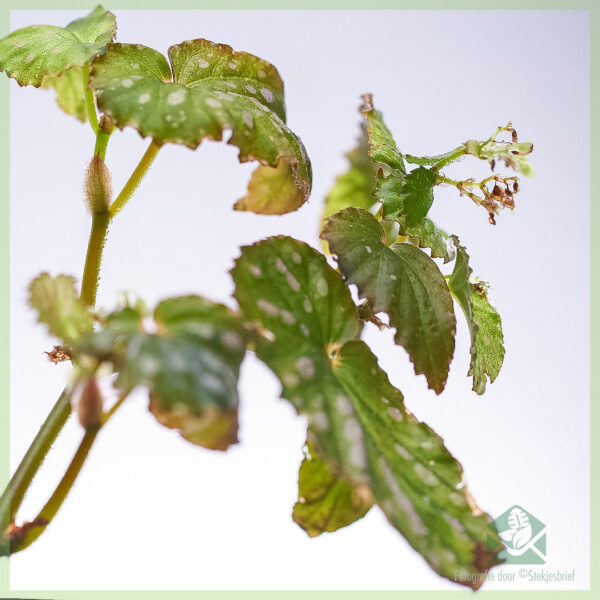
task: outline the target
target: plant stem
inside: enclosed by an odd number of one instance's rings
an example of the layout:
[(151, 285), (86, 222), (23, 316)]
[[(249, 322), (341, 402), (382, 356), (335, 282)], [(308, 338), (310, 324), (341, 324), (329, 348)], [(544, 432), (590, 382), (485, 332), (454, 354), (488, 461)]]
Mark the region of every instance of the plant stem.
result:
[(16, 471), (0, 500), (0, 534), (15, 516), (34, 477), (63, 427), (67, 421), (71, 413), (70, 396), (66, 387), (43, 424)]
[(153, 162), (160, 148), (153, 140), (148, 147), (145, 153), (122, 190), (115, 200), (109, 208), (110, 221), (124, 208), (124, 207), (132, 196), (146, 174)]
[[(4, 543), (2, 538), (5, 531), (15, 517), (24, 497), (43, 461), (71, 414), (70, 396), (69, 391), (65, 388), (41, 428), (0, 499), (0, 547)], [(106, 213), (95, 214), (92, 219), (92, 224), (82, 281), (81, 300), (88, 306), (95, 307), (96, 297), (100, 274), (102, 254), (109, 225), (114, 217), (126, 204), (133, 194), (153, 162), (160, 148), (156, 143), (152, 142), (116, 200)], [(97, 431), (87, 431), (69, 468), (52, 496), (36, 518), (48, 523), (59, 509), (80, 471), (97, 434)], [(84, 85), (89, 122), (97, 136), (95, 154), (104, 160), (110, 132), (99, 127), (94, 103), (93, 92), (87, 89), (89, 70), (84, 69)], [(44, 531), (44, 527), (31, 527), (19, 549), (29, 546)], [(102, 427), (121, 405), (125, 398), (123, 397), (105, 414)]]
[(90, 125), (94, 133), (97, 134), (99, 129), (93, 90), (89, 89), (89, 81), (90, 67), (88, 63), (83, 69), (83, 86), (88, 119)]
[(96, 302), (96, 297), (100, 274), (102, 255), (105, 244), (110, 219), (109, 212), (93, 215), (92, 223), (83, 275), (81, 291), (81, 300), (85, 305), (93, 307)]
[(92, 429), (87, 430), (67, 470), (50, 498), (33, 521), (34, 526), (29, 529), (21, 542), (11, 549), (11, 554), (24, 550), (41, 536), (61, 507), (77, 478), (99, 432), (120, 407), (128, 396), (128, 392), (122, 394), (117, 401), (104, 415), (100, 426)]

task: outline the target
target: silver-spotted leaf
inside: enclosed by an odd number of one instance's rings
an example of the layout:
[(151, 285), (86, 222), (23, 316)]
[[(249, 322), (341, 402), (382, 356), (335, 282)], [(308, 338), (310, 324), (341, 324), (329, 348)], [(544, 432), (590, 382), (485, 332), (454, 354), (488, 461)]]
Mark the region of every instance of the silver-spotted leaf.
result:
[(468, 375), (473, 377), (473, 390), (480, 395), (485, 392), (487, 379), (493, 382), (499, 374), (505, 354), (500, 316), (496, 310), (489, 302), (485, 285), (478, 283), (471, 283), (472, 270), (469, 264), (469, 257), (464, 247), (459, 244), (458, 238), (454, 237), (457, 250), (457, 257), (453, 272), (448, 281), (450, 291), (464, 312), (470, 332), (471, 342), (471, 361)]
[(89, 15), (71, 22), (65, 28), (47, 25), (34, 25), (17, 30), (0, 40), (0, 71), (5, 71), (9, 77), (14, 78), (20, 86), (30, 85), (55, 89), (57, 102), (61, 108), (81, 121), (85, 121), (87, 116), (84, 95), (83, 68), (91, 59), (104, 51), (107, 44), (113, 40), (116, 34), (116, 17), (98, 5)]
[(246, 350), (246, 334), (238, 316), (224, 306), (196, 296), (186, 296), (162, 301), (153, 312), (157, 332), (149, 333), (144, 330), (141, 315), (132, 307), (110, 314), (103, 329), (83, 340), (79, 347), (81, 353), (94, 358), (99, 362), (110, 363), (118, 375), (114, 386), (126, 393), (138, 386), (147, 387), (150, 397), (150, 409), (159, 422), (170, 428), (177, 429), (187, 441), (212, 449), (223, 450), (237, 441), (237, 423), (238, 403), (237, 382), (240, 364)]
[(62, 340), (67, 346), (71, 346), (83, 336), (90, 333), (93, 329), (94, 323), (92, 315), (80, 300), (75, 288), (75, 280), (72, 276), (60, 275), (54, 278), (47, 273), (43, 273), (32, 281), (29, 287), (29, 303), (37, 312), (39, 322), (46, 324), (51, 334)]
[(402, 394), (392, 386), (366, 344), (356, 339), (359, 323), (355, 305), (340, 275), (329, 266), (322, 255), (305, 244), (286, 237), (276, 237), (244, 248), (232, 272), (236, 287), (235, 296), (246, 319), (259, 330), (256, 353), (274, 372), (282, 383), (282, 395), (309, 421), (309, 442), (334, 475), (370, 488), (376, 501), (391, 522), (438, 573), (456, 582), (457, 573), (468, 586), (477, 587), (483, 580), (472, 575), (485, 572), (495, 561), (486, 554), (485, 545), (491, 519), (475, 505), (462, 480), (462, 468), (445, 448), (442, 439), (405, 409)]
[(282, 81), (276, 69), (269, 63), (248, 53), (233, 51), (231, 47), (197, 38), (169, 48), (169, 61), (157, 51), (140, 45), (110, 44), (106, 53), (93, 61), (90, 83), (97, 95), (99, 108), (113, 119), (118, 127), (133, 126), (143, 137), (150, 136), (158, 146), (171, 141), (194, 149), (204, 140), (222, 140), (226, 132), (232, 132), (228, 143), (238, 147), (240, 162), (257, 161), (261, 164), (253, 175), (246, 196), (235, 205), (237, 209), (266, 214), (281, 214), (295, 210), (306, 201), (310, 193), (312, 176), (311, 167), (302, 142), (286, 125)]
[(369, 213), (361, 209), (349, 208), (329, 217), (321, 235), (328, 241), (331, 251), (337, 255), (341, 272), (349, 283), (357, 285), (360, 296), (368, 299), (374, 313), (385, 312), (390, 316), (390, 325), (396, 328), (395, 341), (406, 349), (413, 362), (417, 374), (424, 373), (430, 388), (439, 393), (444, 389), (454, 349), (454, 338), (456, 326), (452, 298), (443, 275), (433, 260), (420, 250), (409, 244), (394, 244), (389, 248), (384, 242), (384, 233), (380, 223)]
[(328, 465), (318, 455), (312, 445), (308, 444), (305, 457), (300, 467), (298, 485), (298, 502), (294, 505), (293, 514), (294, 521), (304, 529), (311, 538), (326, 532), (332, 532), (349, 525), (364, 516), (372, 506), (374, 502), (370, 488), (364, 484), (357, 484), (336, 475)]

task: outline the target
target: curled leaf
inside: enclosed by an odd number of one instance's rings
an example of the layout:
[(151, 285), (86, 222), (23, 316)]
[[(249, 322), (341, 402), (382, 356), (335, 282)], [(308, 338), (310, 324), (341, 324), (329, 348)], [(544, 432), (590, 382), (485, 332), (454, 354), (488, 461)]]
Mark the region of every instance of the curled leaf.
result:
[(266, 214), (280, 214), (295, 210), (306, 201), (310, 193), (312, 176), (310, 163), (300, 139), (286, 126), (282, 82), (276, 69), (269, 63), (246, 52), (235, 52), (228, 46), (197, 38), (169, 48), (169, 61), (157, 51), (140, 45), (110, 44), (106, 53), (93, 62), (90, 82), (97, 95), (99, 108), (113, 119), (118, 128), (133, 127), (144, 137), (150, 136), (158, 146), (168, 142), (181, 144), (194, 149), (204, 140), (222, 140), (226, 132), (232, 133), (228, 143), (239, 147), (239, 162), (258, 161), (260, 165), (251, 180), (247, 195), (237, 203), (236, 208)]
[(462, 308), (469, 328), (471, 340), (471, 361), (468, 375), (473, 377), (473, 390), (481, 396), (485, 391), (488, 377), (492, 383), (499, 374), (505, 354), (500, 316), (494, 307), (490, 303), (487, 297), (487, 292), (483, 284), (471, 282), (472, 269), (469, 264), (469, 257), (464, 247), (460, 245), (458, 238), (454, 237), (457, 253), (456, 262), (451, 276), (448, 281), (448, 286), (452, 294)]
[(293, 514), (294, 521), (304, 529), (311, 538), (326, 532), (333, 532), (351, 524), (365, 515), (372, 506), (374, 502), (370, 488), (363, 484), (356, 485), (349, 481), (336, 476), (331, 469), (318, 455), (313, 447), (308, 443), (306, 454), (299, 471), (298, 490), (298, 502), (294, 505)]

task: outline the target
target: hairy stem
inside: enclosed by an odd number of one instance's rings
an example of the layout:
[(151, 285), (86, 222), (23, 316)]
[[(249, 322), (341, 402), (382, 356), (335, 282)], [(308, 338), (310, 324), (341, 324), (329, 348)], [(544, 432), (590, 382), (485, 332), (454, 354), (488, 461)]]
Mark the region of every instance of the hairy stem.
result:
[(81, 291), (81, 300), (85, 305), (93, 307), (96, 302), (96, 296), (100, 275), (102, 255), (106, 240), (110, 218), (108, 213), (93, 214), (92, 223), (83, 275)]
[(109, 214), (111, 220), (122, 210), (132, 196), (144, 177), (148, 171), (160, 149), (161, 148), (153, 140), (122, 190), (115, 200), (109, 208)]
[(123, 393), (118, 400), (104, 415), (100, 426), (92, 429), (87, 430), (67, 470), (52, 495), (32, 523), (33, 526), (28, 529), (24, 537), (11, 547), (11, 554), (24, 550), (41, 536), (61, 507), (73, 486), (80, 472), (101, 428), (105, 426), (108, 421), (120, 407), (127, 397), (128, 393)]
[[(0, 499), (0, 555), (12, 552), (10, 548), (4, 549), (6, 542), (5, 533), (14, 519), (27, 491), (50, 449), (68, 420), (71, 413), (70, 396), (66, 387), (43, 424)], [(88, 306), (94, 307), (100, 275), (102, 254), (110, 222), (129, 200), (152, 164), (160, 147), (152, 142), (128, 181), (108, 212), (93, 216), (82, 282), (81, 299)], [(97, 432), (87, 432), (67, 472), (53, 495), (38, 516), (39, 522), (49, 522), (58, 510), (80, 471), (96, 436)], [(98, 124), (93, 93), (88, 87), (89, 68), (85, 68), (83, 77), (88, 120), (97, 137), (94, 154), (104, 160), (109, 137), (112, 132), (112, 126), (104, 128)], [(19, 549), (23, 549), (37, 539), (46, 527), (34, 527), (25, 535), (26, 546), (19, 544)], [(103, 424), (110, 418), (125, 399), (121, 398), (105, 416)]]
[(39, 469), (57, 437), (67, 421), (71, 413), (70, 396), (67, 389), (65, 389), (52, 409), (26, 453), (0, 500), (0, 533), (7, 527), (15, 516), (35, 475)]

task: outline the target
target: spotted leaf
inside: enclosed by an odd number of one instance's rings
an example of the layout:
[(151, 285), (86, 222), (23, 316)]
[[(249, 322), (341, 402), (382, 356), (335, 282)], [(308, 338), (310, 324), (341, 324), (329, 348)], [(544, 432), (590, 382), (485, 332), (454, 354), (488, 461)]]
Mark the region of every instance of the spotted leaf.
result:
[(179, 430), (182, 436), (190, 442), (212, 449), (223, 450), (237, 441), (237, 420), (238, 404), (237, 383), (239, 368), (246, 349), (246, 334), (237, 315), (225, 307), (196, 296), (186, 296), (166, 300), (157, 305), (154, 314), (156, 332), (150, 334), (144, 330), (144, 323), (137, 309), (128, 308), (109, 315), (103, 328), (82, 341), (79, 347), (80, 353), (101, 363), (110, 364), (118, 374), (115, 385), (121, 391), (128, 392), (138, 386), (147, 387), (150, 397), (150, 409), (159, 422), (168, 427)]
[(290, 401), (298, 412), (308, 417), (310, 443), (335, 476), (370, 488), (375, 500), (390, 521), (423, 556), (438, 573), (453, 580), (458, 572), (466, 584), (477, 588), (483, 579), (472, 576), (485, 572), (494, 562), (485, 552), (487, 527), (492, 520), (475, 505), (463, 484), (461, 466), (449, 453), (438, 436), (406, 410), (402, 395), (389, 381), (366, 344), (355, 338), (359, 329), (357, 309), (340, 275), (329, 266), (322, 255), (305, 244), (286, 237), (276, 237), (244, 248), (232, 272), (236, 287), (235, 296), (247, 321), (253, 323), (258, 333), (256, 355), (272, 369), (282, 383), (282, 396)]
[(71, 346), (83, 336), (93, 331), (93, 319), (91, 313), (81, 302), (75, 288), (75, 278), (63, 274), (53, 278), (47, 273), (43, 273), (30, 283), (29, 292), (29, 303), (37, 312), (39, 322), (47, 325), (50, 333), (63, 341), (67, 346)]
[(304, 529), (311, 538), (326, 532), (333, 532), (350, 524), (363, 517), (373, 505), (373, 498), (369, 487), (363, 484), (356, 485), (349, 481), (336, 476), (331, 469), (317, 454), (314, 448), (308, 443), (306, 454), (299, 471), (298, 492), (299, 498), (293, 509), (293, 520)]
[(444, 388), (454, 350), (454, 337), (456, 325), (451, 296), (444, 278), (436, 264), (422, 251), (409, 244), (394, 244), (389, 248), (384, 242), (385, 235), (380, 223), (371, 214), (361, 209), (349, 208), (329, 217), (321, 236), (327, 240), (333, 253), (337, 255), (341, 271), (347, 281), (357, 285), (360, 296), (368, 299), (374, 313), (385, 312), (390, 316), (390, 325), (396, 328), (395, 341), (406, 349), (412, 360), (417, 374), (424, 373), (430, 388), (440, 393)]
[(471, 282), (472, 270), (469, 264), (469, 257), (464, 247), (459, 244), (458, 238), (455, 237), (457, 256), (453, 272), (448, 282), (449, 289), (465, 314), (471, 337), (471, 361), (468, 375), (473, 377), (473, 390), (481, 396), (485, 391), (488, 377), (491, 383), (497, 378), (503, 362), (505, 351), (503, 344), (503, 336), (500, 316), (494, 307), (489, 303), (485, 284)]
[(0, 40), (0, 71), (5, 71), (9, 77), (14, 78), (20, 86), (29, 85), (55, 89), (57, 102), (62, 109), (82, 121), (87, 118), (84, 98), (83, 67), (89, 63), (91, 59), (104, 51), (107, 44), (113, 40), (116, 33), (116, 19), (114, 15), (98, 6), (86, 17), (73, 21), (63, 28), (49, 25), (34, 25), (17, 30)]
[(222, 140), (226, 131), (232, 132), (228, 143), (239, 147), (239, 161), (244, 162), (256, 160), (260, 163), (249, 184), (247, 195), (236, 203), (236, 209), (268, 214), (280, 214), (295, 210), (307, 200), (311, 187), (311, 167), (300, 139), (286, 126), (282, 81), (275, 67), (265, 61), (245, 52), (235, 52), (228, 46), (197, 38), (169, 48), (169, 61), (157, 51), (140, 45), (111, 44), (104, 55), (97, 58), (93, 63), (90, 81), (97, 94), (99, 108), (113, 118), (118, 127), (133, 126), (143, 137), (150, 136), (158, 146), (171, 141), (194, 149), (204, 140)]

